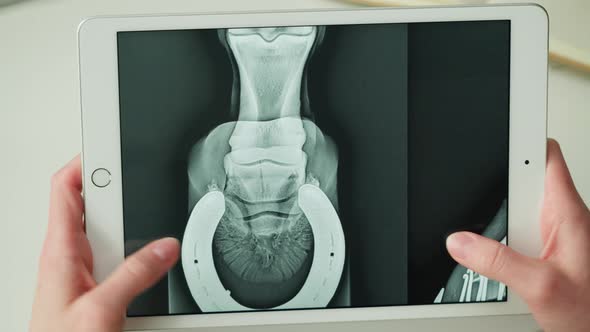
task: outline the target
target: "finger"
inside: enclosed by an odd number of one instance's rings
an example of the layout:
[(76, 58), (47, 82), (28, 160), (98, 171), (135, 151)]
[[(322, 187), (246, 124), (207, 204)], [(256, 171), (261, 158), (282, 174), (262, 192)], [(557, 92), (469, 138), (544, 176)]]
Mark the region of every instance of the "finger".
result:
[(447, 239), (447, 248), (452, 257), (461, 265), (470, 269), (493, 280), (499, 281), (513, 289), (524, 298), (531, 298), (532, 280), (536, 279), (543, 268), (541, 262), (535, 259), (527, 257), (516, 252), (510, 248), (496, 241), (468, 232), (460, 232), (450, 235)]
[[(557, 231), (564, 222), (575, 223), (579, 221), (585, 221), (588, 216), (588, 210), (577, 190), (570, 174), (558, 142), (549, 138), (547, 148), (547, 160), (544, 199), (541, 220), (541, 232), (543, 241), (545, 245), (543, 257), (549, 256), (553, 253), (556, 242)], [(573, 230), (580, 230), (575, 224)]]
[(90, 294), (92, 300), (98, 303), (123, 311), (135, 297), (161, 279), (166, 272), (172, 267), (179, 257), (179, 241), (173, 238), (165, 238), (152, 242), (129, 257), (113, 272), (109, 278), (95, 288)]
[(70, 238), (77, 233), (83, 232), (82, 216), (83, 214), (83, 200), (81, 194), (82, 186), (81, 163), (79, 154), (60, 170), (53, 175), (51, 183), (48, 236), (56, 237), (55, 242), (59, 243)]
[(584, 202), (578, 192), (573, 181), (560, 146), (558, 142), (553, 139), (548, 139), (548, 148), (546, 172), (546, 194), (557, 202), (571, 208), (578, 209), (585, 207)]
[(83, 209), (83, 200), (81, 194), (82, 185), (81, 172), (81, 163), (79, 154), (51, 177), (51, 183), (48, 227), (42, 254), (42, 259), (48, 259), (52, 262), (54, 258), (59, 260), (78, 255), (77, 245), (83, 235), (83, 227), (82, 223)]
[(83, 258), (84, 251), (90, 251), (79, 245), (84, 238), (81, 224), (82, 220), (83, 206), (81, 194), (81, 173), (80, 158), (77, 156), (52, 176), (48, 227), (39, 263), (39, 270), (38, 287), (58, 301), (67, 302), (84, 286), (85, 280), (80, 279), (79, 266), (88, 261)]
[(566, 216), (576, 215), (581, 211), (587, 210), (583, 201), (577, 190), (573, 181), (559, 144), (556, 140), (549, 139), (547, 146), (547, 159), (545, 185), (545, 202), (552, 207), (559, 207), (557, 210), (561, 212)]

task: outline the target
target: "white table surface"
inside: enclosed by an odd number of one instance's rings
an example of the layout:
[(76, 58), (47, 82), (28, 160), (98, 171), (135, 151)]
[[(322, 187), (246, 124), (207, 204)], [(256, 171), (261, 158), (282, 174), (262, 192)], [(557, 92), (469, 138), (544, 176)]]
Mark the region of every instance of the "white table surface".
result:
[[(156, 1), (152, 0), (27, 0), (21, 3), (0, 8), (0, 154), (0, 253), (3, 265), (0, 275), (0, 331), (27, 331), (36, 276), (37, 261), (46, 226), (50, 175), (79, 151), (81, 146), (77, 64), (76, 27), (83, 17), (108, 14), (162, 13), (332, 7), (351, 6), (332, 0), (219, 0), (213, 1), (195, 0)], [(553, 67), (550, 76), (550, 91), (549, 134), (561, 141), (575, 180), (586, 201), (590, 201), (590, 158), (585, 147), (590, 141), (590, 111), (587, 100), (590, 95), (590, 77)], [(392, 331), (396, 330), (429, 331), (533, 331), (537, 329), (531, 317), (525, 315), (506, 317), (488, 317), (461, 319), (394, 321), (294, 326), (211, 329), (217, 331), (298, 331), (304, 328), (310, 331)], [(588, 37), (585, 31), (578, 38)]]

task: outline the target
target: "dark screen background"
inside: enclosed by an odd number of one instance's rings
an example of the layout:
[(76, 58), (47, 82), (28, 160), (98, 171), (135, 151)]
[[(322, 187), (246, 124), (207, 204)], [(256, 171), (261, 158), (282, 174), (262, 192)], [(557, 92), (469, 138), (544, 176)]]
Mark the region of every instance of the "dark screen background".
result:
[[(336, 141), (339, 151), (339, 212), (347, 240), (350, 296), (351, 306), (364, 306), (432, 303), (437, 293), (446, 283), (455, 265), (446, 252), (443, 241), (451, 231), (466, 229), (481, 233), (497, 211), (508, 190), (508, 135), (510, 59), (510, 24), (506, 21), (484, 22), (425, 23), (327, 27), (324, 41), (309, 63), (309, 93), (311, 110), (319, 127)], [(222, 47), (215, 30), (181, 30), (118, 33), (119, 79), (125, 242), (127, 255), (154, 239), (166, 236), (181, 238), (188, 218), (187, 177), (187, 159), (190, 148), (217, 125), (230, 120), (232, 69), (226, 50)], [(129, 315), (149, 315), (168, 314), (168, 295), (170, 281), (183, 282), (181, 267), (178, 263), (174, 273), (139, 297), (129, 308)], [(183, 292), (189, 292), (185, 285), (177, 285)], [(195, 306), (187, 312), (199, 312)]]
[(410, 303), (431, 303), (441, 287), (441, 279), (432, 275), (432, 271), (448, 276), (455, 264), (446, 252), (445, 243), (447, 235), (456, 230), (468, 230), (481, 233), (497, 212), (508, 191), (510, 28), (509, 22), (456, 22), (410, 25), (408, 55), (409, 53), (408, 171), (408, 231), (409, 273), (408, 286)]

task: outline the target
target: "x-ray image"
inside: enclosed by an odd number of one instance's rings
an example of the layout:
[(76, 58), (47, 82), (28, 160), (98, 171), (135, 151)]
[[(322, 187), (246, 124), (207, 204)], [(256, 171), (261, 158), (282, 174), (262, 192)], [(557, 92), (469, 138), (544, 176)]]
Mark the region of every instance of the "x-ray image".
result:
[[(194, 145), (188, 158), (189, 206), (191, 213), (183, 239), (183, 267), (187, 283), (198, 306), (204, 311), (224, 311), (251, 308), (288, 308), (325, 307), (333, 297), (342, 275), (345, 251), (344, 237), (339, 218), (335, 210), (337, 206), (336, 175), (338, 165), (336, 145), (309, 118), (302, 115), (302, 103), (309, 114), (304, 70), (314, 47), (320, 44), (324, 27), (287, 27), (219, 30), (219, 35), (234, 65), (232, 104), (237, 120), (221, 124)], [(259, 296), (261, 287), (272, 290), (275, 296)], [(218, 204), (208, 202), (217, 193)], [(202, 264), (210, 258), (214, 264)], [(314, 206), (305, 206), (307, 200)]]
[(458, 265), (447, 254), (444, 242), (452, 231), (469, 230), (506, 243), (507, 230), (510, 22), (468, 22), (236, 28), (195, 30), (119, 32), (118, 43), (124, 223), (126, 255), (159, 236), (173, 236), (182, 241), (181, 260), (160, 283), (137, 298), (127, 310), (130, 316), (231, 312), (268, 310), (363, 307), (497, 301), (505, 301), (509, 293), (505, 286)]

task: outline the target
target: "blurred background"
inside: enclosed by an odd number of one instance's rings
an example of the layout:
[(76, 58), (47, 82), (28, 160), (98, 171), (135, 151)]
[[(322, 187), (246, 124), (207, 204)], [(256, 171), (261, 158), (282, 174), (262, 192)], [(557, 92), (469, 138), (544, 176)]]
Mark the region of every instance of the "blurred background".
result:
[[(0, 331), (26, 331), (35, 285), (38, 258), (46, 226), (50, 175), (81, 150), (78, 70), (77, 65), (77, 26), (83, 18), (98, 15), (265, 10), (279, 10), (325, 8), (350, 8), (364, 6), (442, 5), (485, 3), (513, 3), (517, 1), (377, 0), (215, 0), (159, 0), (101, 0), (0, 0), (0, 154), (0, 249), (3, 265), (0, 275)], [(546, 7), (551, 19), (551, 60), (549, 74), (549, 94), (548, 135), (559, 140), (578, 188), (586, 202), (590, 203), (590, 159), (587, 147), (590, 143), (590, 24), (590, 0), (546, 0), (536, 2)], [(519, 316), (322, 324), (304, 326), (309, 331), (381, 331), (392, 330), (437, 331), (538, 331), (530, 315)], [(261, 327), (209, 329), (215, 331), (299, 331), (302, 326)]]

